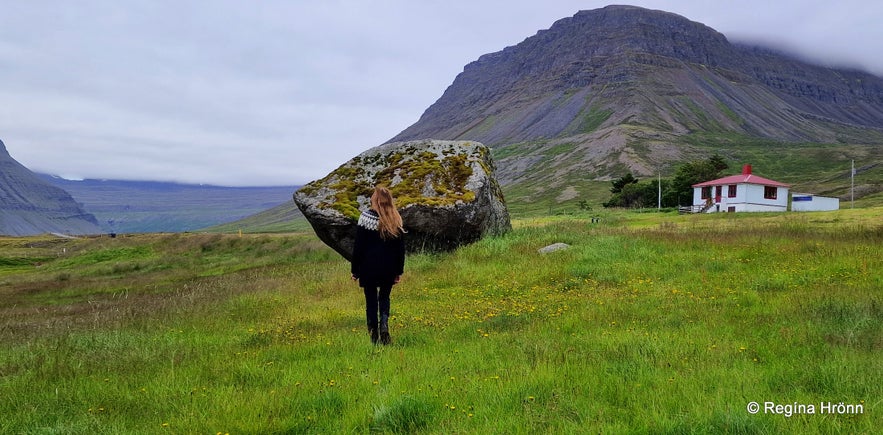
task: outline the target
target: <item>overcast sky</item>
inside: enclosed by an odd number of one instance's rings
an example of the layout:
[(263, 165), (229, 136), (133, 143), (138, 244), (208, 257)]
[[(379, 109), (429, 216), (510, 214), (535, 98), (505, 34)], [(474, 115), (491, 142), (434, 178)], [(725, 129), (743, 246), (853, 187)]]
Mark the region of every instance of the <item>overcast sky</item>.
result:
[[(156, 180), (236, 186), (296, 185), (319, 178), (359, 153), (386, 141), (417, 120), (423, 111), (439, 98), (466, 64), (483, 55), (518, 43), (577, 11), (602, 7), (611, 2), (556, 0), (262, 0), (258, 1), (116, 0), (40, 1), (0, 0), (0, 137), (13, 157), (32, 170), (73, 178)], [(762, 41), (823, 62), (850, 65), (883, 76), (883, 2), (875, 0), (649, 1), (620, 2), (673, 12), (712, 27), (732, 40)]]

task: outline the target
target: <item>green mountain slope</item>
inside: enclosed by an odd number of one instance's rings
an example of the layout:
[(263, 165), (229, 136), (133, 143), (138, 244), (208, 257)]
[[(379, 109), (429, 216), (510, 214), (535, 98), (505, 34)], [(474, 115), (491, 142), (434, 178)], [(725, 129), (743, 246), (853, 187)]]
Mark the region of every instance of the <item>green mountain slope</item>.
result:
[(241, 231), (244, 233), (282, 233), (308, 231), (311, 227), (293, 201), (290, 201), (253, 215), (231, 222), (206, 228), (199, 230), (204, 232), (235, 233)]

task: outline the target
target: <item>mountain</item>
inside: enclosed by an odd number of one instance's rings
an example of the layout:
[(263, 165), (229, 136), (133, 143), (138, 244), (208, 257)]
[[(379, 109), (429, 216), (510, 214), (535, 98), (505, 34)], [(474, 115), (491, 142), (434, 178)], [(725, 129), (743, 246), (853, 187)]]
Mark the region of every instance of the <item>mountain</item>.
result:
[(11, 157), (2, 141), (0, 141), (0, 235), (22, 236), (49, 233), (56, 233), (80, 235), (96, 234), (101, 232), (95, 217), (85, 212), (81, 206), (64, 190), (46, 182)]
[(249, 187), (232, 187), (147, 181), (99, 180), (90, 179), (78, 181), (68, 180), (47, 175), (40, 175), (47, 181), (66, 190), (89, 211), (95, 215), (101, 228), (106, 232), (127, 233), (195, 231), (245, 218), (283, 204), (291, 203), (291, 196), (297, 186)]
[[(612, 6), (576, 13), (516, 45), (484, 56), (469, 64), (420, 119), (389, 142), (426, 138), (481, 141), (494, 149), (501, 184), (521, 202), (543, 197), (573, 198), (600, 184), (630, 172), (642, 176), (672, 173), (679, 163), (719, 152), (738, 166), (742, 159), (757, 158), (773, 167), (785, 156), (841, 145), (870, 164), (883, 162), (883, 79), (865, 72), (814, 65), (770, 49), (730, 42), (724, 35), (707, 26), (671, 13), (628, 6)], [(816, 157), (827, 164), (831, 176), (849, 162), (849, 155), (823, 152)], [(764, 172), (768, 175), (801, 180), (801, 164)], [(764, 165), (745, 160), (763, 172)]]

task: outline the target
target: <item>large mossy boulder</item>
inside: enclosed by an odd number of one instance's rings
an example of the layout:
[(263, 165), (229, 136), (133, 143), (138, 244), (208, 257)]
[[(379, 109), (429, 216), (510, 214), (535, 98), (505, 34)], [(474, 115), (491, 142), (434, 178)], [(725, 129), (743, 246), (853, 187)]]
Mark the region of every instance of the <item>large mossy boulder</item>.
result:
[(501, 189), (494, 176), (494, 165), (488, 148), (478, 142), (422, 140), (391, 143), (373, 148), (355, 157), (323, 178), (309, 183), (294, 193), (294, 201), (312, 226), (319, 238), (348, 260), (351, 259), (357, 220), (361, 212), (369, 208), (369, 199), (375, 186), (379, 184), (388, 187), (394, 196), (406, 229), (405, 242), (409, 252), (425, 251), (434, 252), (450, 250), (462, 245), (474, 242), (487, 235), (499, 235), (511, 229), (510, 220)]

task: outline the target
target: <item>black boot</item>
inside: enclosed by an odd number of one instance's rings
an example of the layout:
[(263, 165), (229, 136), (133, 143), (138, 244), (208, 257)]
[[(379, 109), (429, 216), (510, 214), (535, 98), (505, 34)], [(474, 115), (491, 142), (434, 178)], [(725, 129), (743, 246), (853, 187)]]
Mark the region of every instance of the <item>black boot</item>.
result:
[(383, 315), (385, 316), (381, 316), (380, 322), (379, 339), (381, 344), (386, 345), (391, 344), (391, 338), (389, 332), (388, 319), (388, 315)]
[(379, 340), (379, 331), (378, 324), (376, 316), (374, 319), (369, 318), (367, 323), (367, 327), (370, 337), (372, 344), (377, 344)]

